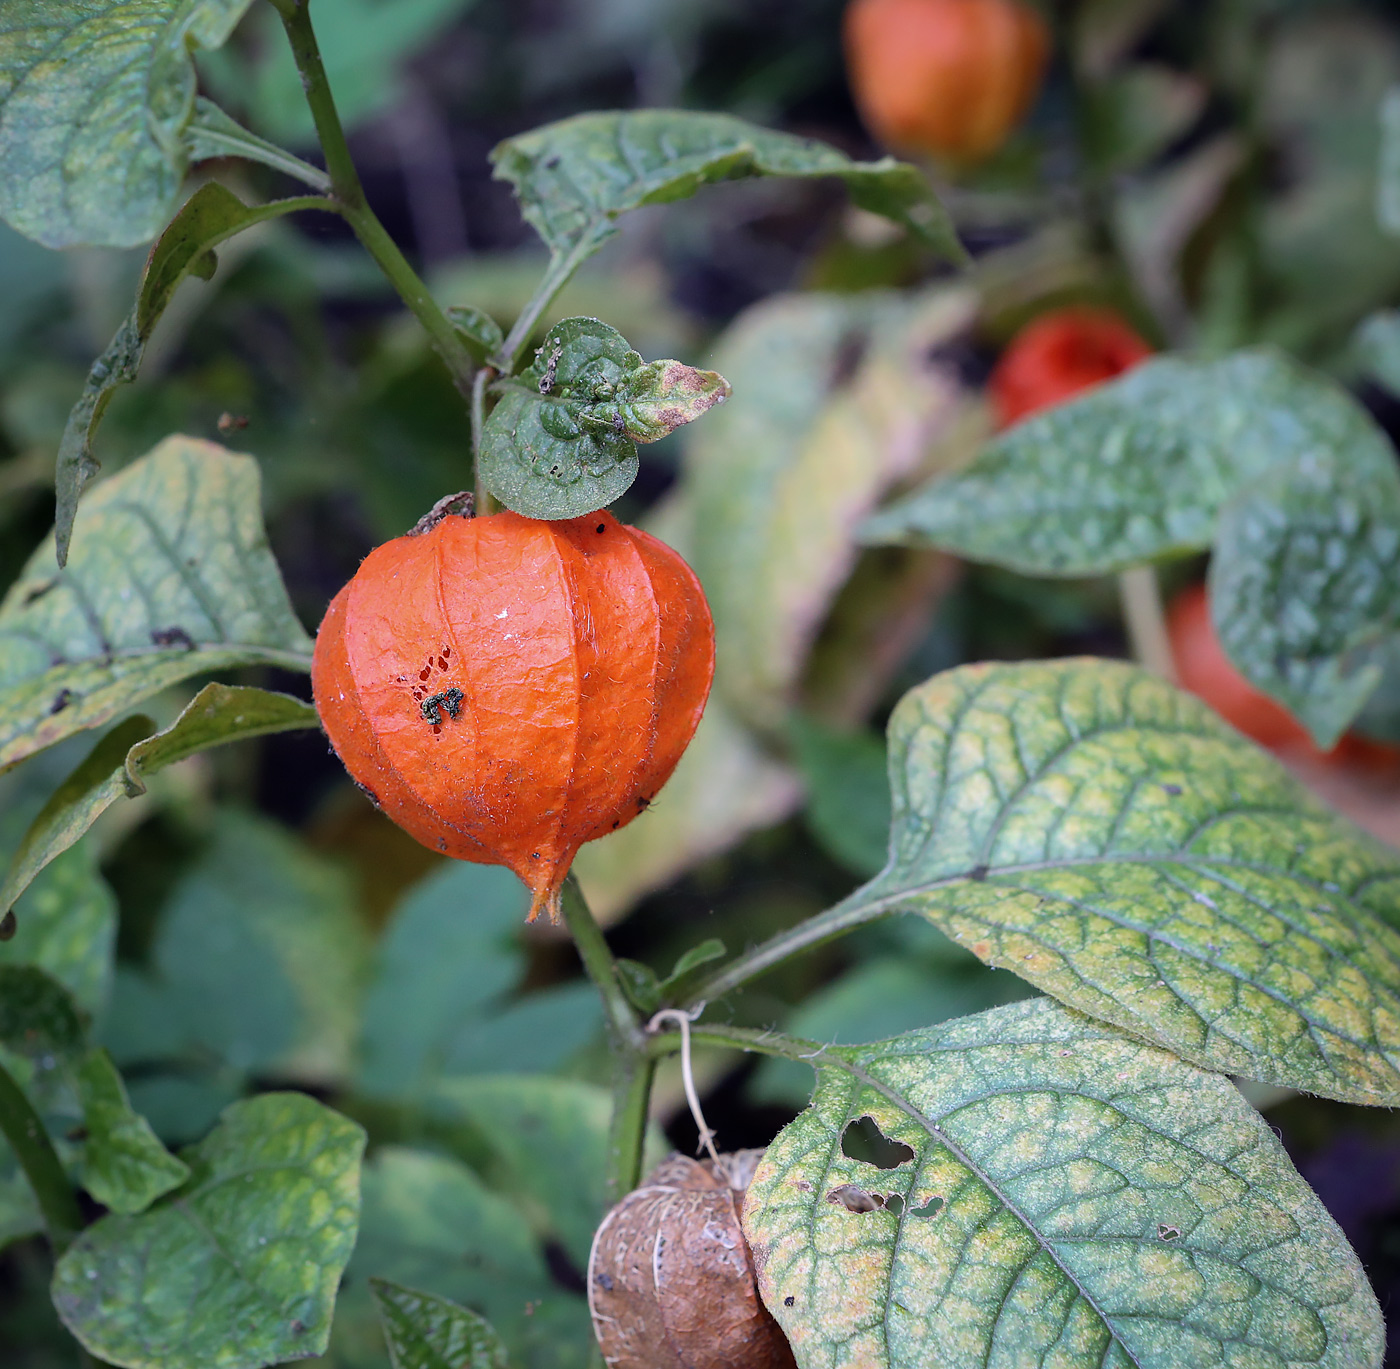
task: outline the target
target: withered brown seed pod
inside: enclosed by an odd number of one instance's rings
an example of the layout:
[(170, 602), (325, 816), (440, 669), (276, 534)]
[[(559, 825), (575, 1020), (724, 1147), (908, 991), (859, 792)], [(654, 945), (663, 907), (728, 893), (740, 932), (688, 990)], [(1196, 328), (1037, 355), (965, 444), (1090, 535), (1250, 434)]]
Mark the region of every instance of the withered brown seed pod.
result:
[(594, 1329), (609, 1369), (796, 1369), (787, 1339), (759, 1299), (751, 1259), (741, 1228), (740, 1213), (745, 1192), (763, 1152), (750, 1149), (719, 1157), (718, 1165), (672, 1154), (607, 1215), (595, 1236), (588, 1269), (588, 1294)]

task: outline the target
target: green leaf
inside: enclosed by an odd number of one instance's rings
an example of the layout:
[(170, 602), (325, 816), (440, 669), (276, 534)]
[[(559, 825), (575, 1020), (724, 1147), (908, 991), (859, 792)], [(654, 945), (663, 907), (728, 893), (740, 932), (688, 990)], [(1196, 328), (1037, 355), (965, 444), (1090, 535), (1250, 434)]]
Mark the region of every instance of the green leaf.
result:
[(1389, 235), (1400, 236), (1400, 85), (1389, 90), (1382, 101), (1380, 109), (1381, 143), (1377, 182), (1376, 213), (1381, 229)]
[(8, 1146), (0, 1139), (0, 1251), (13, 1242), (42, 1232), (44, 1228), (43, 1218), (31, 1188)]
[(415, 1102), (430, 1093), (442, 1076), (456, 1072), (550, 1070), (594, 1040), (600, 1024), (597, 996), (588, 985), (571, 985), (511, 999), (527, 969), (520, 934), (530, 897), (518, 880), (505, 868), (450, 861), (411, 890), (396, 912), (378, 946), (362, 1018), (358, 1088), (371, 1097)]
[(480, 365), (499, 353), (504, 343), (504, 336), (500, 326), (490, 314), (474, 306), (448, 306), (444, 311), (475, 361)]
[(367, 940), (347, 874), (270, 821), (231, 811), (224, 813), (212, 844), (177, 884), (163, 913), (153, 949), (154, 985), (162, 1002), (172, 1053), (185, 1041), (241, 1072), (259, 1069), (287, 1078), (325, 1085), (348, 1074), (368, 952)]
[(868, 878), (883, 869), (887, 857), (890, 814), (886, 748), (881, 738), (871, 733), (838, 730), (807, 716), (795, 714), (789, 724), (795, 756), (807, 789), (806, 823), (824, 849), (853, 873)]
[(1324, 451), (1306, 454), (1271, 472), (1240, 493), (1222, 512), (1209, 574), (1211, 615), (1222, 646), (1244, 677), (1295, 712), (1321, 748), (1332, 747), (1373, 694), (1400, 639), (1400, 479), (1393, 457), (1369, 467), (1362, 450)]
[(479, 1315), (444, 1298), (407, 1289), (384, 1279), (370, 1278), (369, 1285), (378, 1310), (393, 1369), (509, 1369), (504, 1346), (490, 1324)]
[(1209, 90), (1201, 81), (1162, 64), (1139, 63), (1114, 74), (1101, 82), (1086, 84), (1080, 125), (1084, 154), (1098, 176), (1110, 177), (1137, 169), (1166, 149), (1195, 124), (1204, 108)]
[[(790, 1035), (825, 1043), (846, 1044), (877, 1040), (1026, 997), (1032, 991), (1011, 973), (990, 970), (926, 925), (921, 929), (944, 944), (936, 954), (905, 952), (871, 959), (808, 995), (783, 1025)], [(752, 1078), (751, 1094), (760, 1101), (804, 1106), (811, 1096), (813, 1079), (809, 1065), (788, 1059), (772, 1058), (764, 1060)]]
[(41, 968), (25, 965), (0, 965), (0, 1044), (27, 1057), (66, 1056), (80, 1048), (84, 1037), (84, 1024), (67, 990)]
[(925, 446), (961, 412), (964, 390), (958, 377), (939, 358), (939, 348), (964, 333), (977, 303), (971, 292), (943, 287), (909, 298), (881, 294), (777, 296), (745, 312), (721, 339), (713, 359), (723, 372), (746, 377), (740, 393), (687, 439), (682, 487), (692, 506), (691, 563), (703, 582), (715, 621), (717, 662), (715, 690), (742, 719), (768, 732), (781, 730), (813, 642), (837, 594), (857, 563), (856, 526), (896, 481), (914, 474)]
[(688, 198), (704, 184), (755, 176), (838, 177), (844, 181), (856, 205), (894, 220), (953, 261), (966, 259), (947, 214), (917, 169), (889, 158), (869, 163), (855, 162), (825, 143), (756, 127), (730, 115), (671, 110), (586, 113), (507, 139), (491, 153), (496, 176), (511, 182), (525, 217), (558, 259), (577, 265), (617, 231), (616, 219), (631, 209)]
[[(485, 1154), (467, 1155), (491, 1188), (520, 1200), (540, 1236), (558, 1240), (579, 1270), (586, 1269), (593, 1235), (606, 1210), (606, 1180), (611, 1098), (606, 1090), (579, 1081), (547, 1077), (494, 1074), (443, 1080), (425, 1106), (435, 1123), (469, 1126)], [(653, 1124), (647, 1134), (648, 1153), (659, 1159), (666, 1149), (665, 1138)]]
[(56, 470), (56, 547), (59, 566), (66, 564), (78, 501), (87, 484), (100, 468), (90, 449), (93, 434), (116, 388), (136, 379), (146, 343), (179, 284), (190, 274), (208, 281), (217, 267), (212, 248), (245, 228), (285, 213), (290, 200), (250, 208), (220, 184), (211, 181), (194, 192), (156, 242), (145, 264), (135, 306), (103, 354), (93, 363), (83, 390), (69, 416), (60, 441)]
[(1205, 1067), (1354, 1102), (1393, 1106), (1400, 1090), (1400, 857), (1324, 808), (1272, 758), (1220, 721), (1205, 705), (1137, 668), (1104, 661), (961, 667), (936, 677), (901, 700), (889, 728), (894, 817), (889, 865), (840, 907), (848, 919), (898, 910), (920, 913), (991, 965), (1005, 967), (1081, 1011), (1154, 1041)]
[(583, 1369), (591, 1339), (584, 1300), (555, 1287), (528, 1225), (508, 1199), (489, 1190), (465, 1165), (447, 1157), (396, 1146), (380, 1147), (365, 1170), (362, 1228), (338, 1307), (335, 1332), (336, 1362), (352, 1369), (383, 1364), (383, 1352), (374, 1346), (376, 1324), (368, 1282), (370, 1277), (384, 1278), (478, 1309), (496, 1328), (515, 1361), (535, 1366), (574, 1364)]
[(482, 480), (489, 491), (507, 507), (525, 516), (556, 519), (578, 517), (615, 501), (631, 484), (639, 469), (635, 444), (655, 442), (725, 400), (731, 391), (722, 376), (670, 361), (644, 362), (615, 329), (595, 318), (568, 318), (550, 328), (530, 368), (500, 384), (501, 398), (484, 425), (479, 461)]
[(50, 248), (79, 245), (132, 246), (152, 238), (172, 213), (188, 164), (182, 134), (193, 113), (196, 91), (192, 49), (221, 47), (251, 0), (12, 0), (0, 24), (0, 217)]
[(108, 1215), (84, 1231), (62, 1257), (54, 1273), (53, 1300), (63, 1322), (91, 1354), (129, 1369), (248, 1369), (325, 1352), (337, 1286), (356, 1239), (359, 1210), (359, 1167), (365, 1139), (361, 1127), (302, 1094), (270, 1093), (229, 1106), (215, 1131), (184, 1153), (193, 1175), (184, 1187), (138, 1216)]
[(126, 721), (109, 733), (59, 788), (32, 823), (12, 861), (0, 893), (0, 916), (9, 909), (38, 873), (59, 854), (73, 845), (117, 798), (145, 793), (147, 776), (209, 748), (241, 739), (321, 725), (314, 707), (294, 697), (254, 688), (213, 683), (202, 689), (170, 727), (151, 736), (154, 723), (141, 715)]
[[(1359, 1262), (1266, 1123), (1228, 1081), (1040, 998), (885, 1042), (823, 1051), (814, 1104), (771, 1143), (748, 1191), (743, 1218), (764, 1301), (783, 1328), (803, 1369), (907, 1369), (936, 1363), (944, 1369), (1038, 1364), (1147, 1369), (1254, 1364), (1379, 1367), (1384, 1353), (1384, 1324)], [(847, 1155), (846, 1128), (866, 1116), (897, 1149), (878, 1164)]]
[(311, 644), (293, 613), (262, 529), (258, 470), (252, 459), (196, 439), (173, 436), (93, 491), (78, 515), (79, 540), (67, 567), (58, 569), (52, 538), (39, 547), (0, 605), (0, 769), (79, 731), (99, 725), (184, 678), (241, 665), (270, 664), (306, 670)]
[(1030, 575), (1097, 576), (1157, 559), (1207, 549), (1216, 537), (1220, 509), (1238, 491), (1276, 466), (1316, 453), (1331, 453), (1375, 469), (1393, 457), (1388, 441), (1362, 408), (1334, 384), (1272, 352), (1255, 351), (1207, 363), (1158, 358), (1083, 397), (1029, 418), (990, 444), (966, 471), (939, 479), (864, 522), (860, 535), (869, 543), (928, 543)]
[(133, 1110), (118, 1072), (105, 1051), (95, 1048), (76, 1061), (72, 1069), (83, 1112), (84, 1141), (81, 1168), (82, 1184), (95, 1199), (114, 1212), (130, 1215), (144, 1211), (154, 1200), (182, 1184), (191, 1174), (188, 1166), (170, 1154), (156, 1137), (146, 1119)]
[[(299, 179), (325, 195), (333, 189), (331, 179), (325, 172), (244, 128), (213, 102), (201, 96), (196, 99), (194, 115), (185, 131), (185, 146), (190, 162), (231, 157), (239, 157), (266, 165)], [(285, 44), (278, 44), (288, 51)]]
[[(1368, 316), (1358, 327), (1353, 337), (1353, 348), (1367, 374), (1394, 395), (1400, 396), (1400, 310), (1383, 310)], [(1400, 109), (1400, 97), (1396, 106)]]

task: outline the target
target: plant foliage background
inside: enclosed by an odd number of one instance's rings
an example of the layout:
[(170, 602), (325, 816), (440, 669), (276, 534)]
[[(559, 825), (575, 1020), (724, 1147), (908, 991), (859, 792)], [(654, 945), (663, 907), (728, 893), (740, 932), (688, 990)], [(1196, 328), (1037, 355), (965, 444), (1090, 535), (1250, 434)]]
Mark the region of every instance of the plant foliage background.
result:
[[(1304, 925), (1321, 886), (1354, 933), (1346, 961), (1375, 991), (1364, 1030), (1345, 1017), (1357, 994), (1303, 962), (1250, 971), (1316, 977), (1303, 1008), (1269, 1006), (1282, 1069), (1245, 1093), (1357, 1253), (1384, 1309), (1400, 1294), (1400, 1119), (1339, 1101), (1394, 1100), (1396, 933), (1368, 922), (1397, 858), (1337, 830), (1318, 797), (1400, 845), (1400, 774), (1295, 760), (1289, 812), (1207, 850), (1193, 841), (1230, 794), (1278, 789), (1264, 757), (1179, 700), (1137, 700), (1162, 737), (1092, 761), (1121, 780), (1109, 835), (1086, 810), (1039, 850), (1034, 758), (1093, 733), (1138, 685), (1081, 683), (1072, 664), (1030, 668), (1011, 702), (952, 675), (900, 705), (888, 745), (914, 778), (890, 805), (885, 725), (908, 690), (963, 663), (1128, 655), (1114, 572), (1159, 555), (1168, 592), (1209, 574), (1233, 652), (1326, 743), (1348, 728), (1400, 740), (1397, 553), (1380, 534), (1400, 517), (1400, 115), (1400, 23), (1390, 5), (1299, 0), (1085, 0), (1057, 7), (1060, 40), (1043, 94), (1007, 147), (942, 194), (974, 265), (962, 273), (858, 180), (755, 176), (617, 219), (522, 221), (507, 181), (544, 176), (526, 138), (492, 168), (498, 142), (584, 110), (694, 107), (878, 158), (847, 91), (834, 1), (340, 0), (315, 18), (369, 202), (480, 351), (498, 348), (553, 254), (608, 237), (538, 324), (597, 314), (622, 335), (602, 356), (681, 357), (732, 382), (733, 398), (692, 428), (594, 464), (638, 471), (612, 511), (674, 544), (699, 571), (716, 614), (717, 688), (691, 752), (648, 814), (581, 855), (578, 875), (646, 1005), (684, 951), (715, 938), (734, 954), (831, 907), (857, 926), (729, 999), (726, 1022), (849, 1047), (918, 1030), (972, 1074), (1006, 1042), (1036, 1039), (1048, 1089), (1099, 1028), (1035, 995), (1037, 987), (1208, 1068), (1249, 1074), (1224, 1011), (1231, 975), (1166, 965), (1130, 909), (1104, 915), (1124, 958), (1074, 957), (1043, 907), (1076, 908), (1095, 878), (1130, 905), (1109, 864), (1171, 871), (1173, 909), (1219, 898), (1242, 923), (1265, 895), (1211, 872), (1244, 849)], [(384, 1369), (394, 1318), (532, 1369), (588, 1362), (584, 1272), (602, 1198), (609, 1076), (601, 1009), (566, 938), (520, 924), (528, 898), (508, 872), (438, 861), (365, 803), (306, 716), (308, 632), (364, 554), (471, 480), (464, 407), (445, 368), (340, 220), (310, 214), (246, 224), (247, 206), (299, 190), (275, 166), (206, 158), (227, 130), (194, 104), (196, 179), (144, 122), (143, 193), (196, 196), (149, 265), (142, 246), (50, 250), (0, 224), (0, 582), (10, 593), (0, 651), (0, 759), (0, 825), (24, 938), (0, 943), (0, 1047), (106, 1216), (65, 1254), (54, 1294), (66, 1318), (84, 1318), (87, 1274), (115, 1239), (186, 1279), (167, 1288), (158, 1354), (150, 1325), (105, 1328), (110, 1355), (207, 1355), (250, 1295), (156, 1198), (219, 1206), (249, 1144), (296, 1179), (240, 1191), (236, 1234), (251, 1281), (299, 1309), (255, 1348), (280, 1363), (329, 1320), (333, 1285), (306, 1270), (348, 1260), (325, 1359), (334, 1369)], [(1094, 404), (991, 444), (984, 384), (998, 352), (1027, 318), (1065, 302), (1109, 305), (1187, 360), (1155, 363)], [(196, 4), (182, 98), (211, 95), (248, 130), (316, 158), (301, 90), (270, 5)], [(79, 1369), (83, 1354), (57, 1321), (38, 1212), (10, 1153), (0, 1145), (0, 1355), (8, 1369)], [(930, 688), (1026, 728), (964, 783), (1011, 795), (987, 830), (928, 832), (940, 796), (918, 790), (916, 760), (945, 745)], [(812, 1096), (808, 1064), (737, 1056), (713, 1041), (696, 1052), (708, 1117), (726, 1149), (767, 1145)], [(801, 1152), (817, 1119), (870, 1117), (922, 1157), (928, 1140), (908, 1111), (935, 1089), (916, 1067), (863, 1046), (848, 1053), (881, 1088), (823, 1068), (816, 1100), (759, 1184)], [(1275, 505), (1340, 511), (1314, 542), (1345, 545), (1349, 575), (1320, 627), (1283, 611), (1317, 586), (1317, 566), (1276, 536)], [(78, 505), (67, 603), (26, 563), (54, 525), (53, 469), (78, 488), (96, 456), (106, 477)], [(1114, 1039), (1163, 1089), (1162, 1147), (1189, 1129), (1193, 1070), (1161, 1049)], [(1126, 411), (1135, 478), (1109, 484), (1099, 522), (1063, 506)], [(1341, 1293), (1294, 1287), (1269, 1331), (1286, 1348), (1353, 1315)], [(118, 726), (87, 765), (82, 804), (42, 829), (63, 854), (25, 866), (24, 834), (96, 741), (96, 724)], [(1218, 1127), (1264, 1155), (1250, 1203), (1282, 1203), (1258, 1117), (1219, 1084)], [(777, 1298), (805, 1225), (856, 1218), (777, 1203), (768, 1212)], [(661, 1074), (649, 1154), (697, 1139), (671, 1066)], [(83, 239), (85, 223), (55, 190), (22, 226), (56, 246)], [(121, 520), (131, 504), (181, 510), (188, 547)], [(141, 245), (165, 222), (108, 200), (103, 231)], [(304, 1250), (260, 1247), (259, 1231), (295, 1211), (315, 1212)], [(112, 648), (83, 667), (80, 711), (56, 706), (84, 631)], [(47, 186), (42, 146), (0, 140), (8, 176)], [(134, 609), (121, 558), (162, 565), (159, 597)], [(973, 1159), (1012, 1120), (990, 1107), (965, 1123)], [(1200, 424), (1190, 451), (1152, 447), (1162, 418)], [(1010, 459), (1040, 464), (1033, 486), (998, 479)], [(759, 172), (790, 153), (778, 140), (744, 154)], [(349, 1176), (367, 1139), (356, 1241)], [(206, 470), (210, 442), (257, 457)], [(975, 1178), (1003, 1183), (1012, 1157), (994, 1155)], [(3, 1005), (24, 1001), (30, 1026), (9, 1033)], [(1346, 453), (1346, 471), (1318, 470), (1318, 450)], [(917, 916), (867, 917), (880, 898)], [(976, 1028), (938, 1024), (992, 1007)], [(440, 1299), (483, 1313), (493, 1334)]]

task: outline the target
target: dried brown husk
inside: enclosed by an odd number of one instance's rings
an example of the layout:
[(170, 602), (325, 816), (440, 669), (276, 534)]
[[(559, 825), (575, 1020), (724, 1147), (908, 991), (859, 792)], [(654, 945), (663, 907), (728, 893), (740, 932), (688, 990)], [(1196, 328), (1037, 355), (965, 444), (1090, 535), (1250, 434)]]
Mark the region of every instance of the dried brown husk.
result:
[(588, 1270), (588, 1294), (595, 1332), (609, 1369), (796, 1369), (788, 1341), (759, 1298), (750, 1254), (739, 1223), (744, 1194), (763, 1151), (749, 1150), (720, 1156), (718, 1165), (672, 1154), (606, 1216), (595, 1237)]

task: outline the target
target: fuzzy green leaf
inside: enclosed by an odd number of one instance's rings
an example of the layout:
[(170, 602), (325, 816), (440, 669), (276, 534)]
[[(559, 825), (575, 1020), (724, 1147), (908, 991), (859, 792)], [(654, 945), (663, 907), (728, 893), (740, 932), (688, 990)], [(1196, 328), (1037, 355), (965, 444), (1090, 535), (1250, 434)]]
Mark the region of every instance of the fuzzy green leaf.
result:
[[(1243, 1364), (1378, 1369), (1384, 1353), (1384, 1324), (1359, 1262), (1332, 1218), (1298, 1174), (1269, 1127), (1228, 1081), (1040, 998), (882, 1042), (823, 1051), (814, 1104), (771, 1143), (746, 1196), (744, 1219), (764, 1301), (791, 1340), (800, 1369), (957, 1369), (1050, 1364), (1066, 1369), (1179, 1369)], [(868, 1117), (895, 1147), (876, 1164), (847, 1154), (846, 1128)]]
[(756, 176), (811, 177), (834, 176), (843, 180), (857, 205), (893, 220), (953, 261), (965, 258), (949, 217), (918, 170), (891, 158), (861, 164), (819, 141), (763, 129), (726, 114), (657, 109), (582, 114), (505, 140), (491, 153), (496, 176), (512, 183), (524, 216), (557, 258), (577, 265), (617, 231), (616, 220), (630, 209), (688, 198), (704, 184)]
[(1390, 1106), (1400, 1097), (1400, 857), (1323, 807), (1273, 759), (1221, 722), (1204, 704), (1136, 668), (1103, 661), (962, 667), (936, 677), (903, 698), (889, 726), (894, 821), (887, 869), (842, 905), (852, 917), (897, 909), (921, 913), (989, 964), (1009, 969), (1073, 1007), (1168, 1047), (1202, 1066), (1349, 1101)]
[(356, 1239), (359, 1211), (359, 1166), (365, 1138), (361, 1127), (301, 1094), (270, 1093), (229, 1106), (215, 1131), (183, 1154), (193, 1173), (187, 1185), (138, 1216), (108, 1215), (84, 1231), (58, 1262), (52, 1296), (63, 1322), (93, 1355), (127, 1369), (248, 1369), (325, 1352), (337, 1286)]
[(190, 274), (208, 281), (217, 265), (212, 248), (244, 229), (285, 212), (282, 202), (250, 208), (219, 183), (209, 182), (194, 192), (156, 242), (145, 265), (135, 306), (103, 354), (92, 365), (84, 389), (70, 413), (61, 437), (56, 468), (56, 543), (59, 566), (66, 564), (79, 497), (100, 467), (91, 450), (92, 436), (116, 388), (136, 379), (147, 341), (179, 284)]
[(1272, 352), (1242, 352), (1215, 362), (1155, 359), (1085, 396), (1023, 421), (990, 444), (965, 471), (942, 478), (866, 521), (861, 534), (869, 543), (927, 543), (1031, 575), (1096, 575), (1210, 547), (1224, 503), (1271, 468), (1312, 453), (1333, 452), (1374, 469), (1393, 457), (1384, 435), (1358, 404), (1332, 383)]
[(384, 1279), (372, 1278), (368, 1282), (378, 1310), (393, 1369), (508, 1369), (505, 1347), (485, 1318), (444, 1298), (407, 1289)]
[(656, 441), (726, 400), (730, 388), (722, 376), (670, 361), (644, 362), (617, 330), (595, 318), (568, 318), (550, 328), (532, 366), (502, 384), (502, 397), (484, 426), (480, 458), (481, 477), (488, 490), (507, 507), (527, 516), (556, 519), (578, 517), (613, 502), (633, 483), (638, 467), (636, 444)]
[(112, 1212), (134, 1214), (145, 1210), (154, 1201), (189, 1178), (189, 1167), (169, 1153), (157, 1138), (146, 1120), (133, 1110), (119, 1073), (104, 1050), (87, 1051), (73, 1066), (73, 1076), (83, 1112), (84, 1138), (81, 1167), (82, 1184), (90, 1194)]
[(153, 237), (173, 211), (188, 162), (183, 136), (197, 97), (191, 50), (219, 48), (247, 9), (251, 0), (11, 0), (0, 17), (0, 217), (49, 248), (79, 245), (134, 246)]
[(73, 845), (117, 798), (145, 793), (147, 778), (163, 768), (212, 747), (251, 737), (319, 726), (319, 716), (311, 705), (288, 695), (247, 687), (213, 683), (202, 689), (170, 727), (151, 736), (154, 723), (139, 714), (111, 731), (57, 790), (32, 823), (15, 856), (0, 892), (0, 916), (9, 909), (37, 874), (60, 853)]
[(1368, 467), (1362, 450), (1312, 452), (1274, 470), (1243, 491), (1222, 513), (1210, 568), (1210, 606), (1218, 636), (1231, 660), (1251, 682), (1283, 703), (1304, 722), (1320, 747), (1332, 747), (1374, 693), (1400, 631), (1400, 484), (1393, 454), (1377, 468)]
[(78, 514), (79, 540), (68, 566), (58, 569), (52, 538), (38, 548), (0, 606), (0, 769), (75, 732), (100, 725), (183, 678), (241, 665), (265, 663), (306, 670), (311, 644), (292, 611), (262, 526), (259, 476), (253, 460), (196, 438), (172, 437), (96, 489)]

